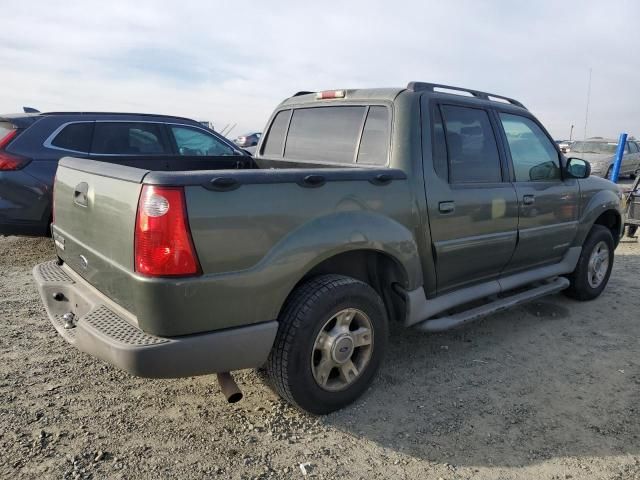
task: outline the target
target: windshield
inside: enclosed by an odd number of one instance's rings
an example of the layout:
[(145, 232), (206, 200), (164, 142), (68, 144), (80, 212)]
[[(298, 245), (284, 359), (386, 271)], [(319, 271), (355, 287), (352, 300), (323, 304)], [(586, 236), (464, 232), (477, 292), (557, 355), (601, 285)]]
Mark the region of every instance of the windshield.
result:
[(582, 153), (605, 154), (615, 154), (617, 147), (617, 143), (611, 142), (575, 142), (571, 147), (571, 151), (575, 153)]

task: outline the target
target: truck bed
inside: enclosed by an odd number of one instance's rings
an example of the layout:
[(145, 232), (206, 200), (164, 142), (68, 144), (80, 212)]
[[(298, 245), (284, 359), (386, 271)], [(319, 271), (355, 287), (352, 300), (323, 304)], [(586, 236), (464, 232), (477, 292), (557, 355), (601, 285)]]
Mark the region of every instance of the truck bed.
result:
[[(150, 170), (83, 159), (67, 158), (61, 160), (57, 175), (54, 200), (55, 217), (53, 233), (60, 259), (95, 288), (128, 311), (132, 320), (149, 333), (168, 336), (182, 335), (275, 319), (278, 313), (275, 308), (297, 280), (295, 271), (308, 271), (311, 262), (322, 260), (322, 234), (327, 235), (327, 246), (357, 241), (362, 248), (379, 248), (368, 238), (372, 229), (388, 229), (389, 219), (396, 223), (402, 234), (391, 229), (384, 235), (412, 237), (405, 225), (412, 224), (408, 208), (411, 198), (406, 174), (398, 169), (345, 166), (341, 168), (305, 164), (305, 168), (291, 168), (291, 162), (272, 162), (239, 157), (246, 162), (240, 169), (232, 156), (213, 160), (208, 170), (173, 170), (182, 165), (177, 161), (167, 163), (166, 170)], [(134, 237), (137, 206), (143, 185), (183, 187), (189, 225), (202, 275), (186, 278), (147, 278), (134, 271)], [(75, 198), (86, 194), (86, 206), (78, 205)], [(397, 243), (399, 257), (404, 255), (402, 242)]]

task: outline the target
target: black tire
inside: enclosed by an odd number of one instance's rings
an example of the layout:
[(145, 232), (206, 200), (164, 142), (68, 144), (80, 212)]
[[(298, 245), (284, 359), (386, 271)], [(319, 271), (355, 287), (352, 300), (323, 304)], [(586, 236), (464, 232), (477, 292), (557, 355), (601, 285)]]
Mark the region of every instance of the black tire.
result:
[[(570, 280), (570, 287), (564, 290), (564, 293), (571, 298), (581, 301), (593, 300), (599, 296), (607, 285), (612, 269), (614, 258), (614, 243), (612, 235), (609, 229), (601, 225), (594, 225), (584, 242), (581, 254), (575, 269), (567, 278)], [(595, 287), (590, 284), (589, 279), (589, 261), (593, 252), (598, 246), (600, 242), (604, 242), (608, 248), (608, 266), (605, 275), (599, 284)]]
[[(301, 409), (314, 414), (326, 414), (342, 408), (356, 400), (370, 385), (381, 364), (388, 341), (388, 323), (384, 305), (379, 295), (367, 284), (352, 278), (340, 275), (324, 275), (306, 281), (293, 292), (279, 317), (279, 329), (266, 366), (273, 388), (284, 399)], [(366, 365), (347, 387), (338, 391), (329, 391), (321, 387), (314, 377), (312, 365), (316, 339), (328, 320), (345, 309), (356, 309), (365, 314), (370, 322), (372, 335), (370, 355)]]
[(635, 238), (637, 232), (638, 226), (636, 225), (629, 225), (627, 228), (627, 236), (631, 238)]
[(604, 178), (610, 180), (611, 180), (613, 168), (612, 166), (608, 166), (610, 167), (608, 168)]

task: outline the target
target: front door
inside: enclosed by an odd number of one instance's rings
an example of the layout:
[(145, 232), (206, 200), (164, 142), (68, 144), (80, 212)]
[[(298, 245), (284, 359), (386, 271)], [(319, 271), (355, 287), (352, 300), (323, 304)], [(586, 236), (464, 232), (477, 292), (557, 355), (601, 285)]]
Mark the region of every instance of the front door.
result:
[(431, 124), (432, 152), (424, 152), (425, 157), (432, 155), (432, 162), (426, 162), (424, 171), (428, 212), (433, 251), (435, 259), (437, 294), (450, 290), (496, 278), (507, 264), (515, 249), (517, 234), (517, 199), (515, 190), (509, 179), (495, 136), (497, 125), (493, 122), (487, 110), (464, 104), (425, 105), (425, 99), (422, 110), (431, 111)]
[(510, 273), (560, 261), (569, 248), (577, 233), (578, 223), (578, 201), (579, 189), (577, 179), (563, 179), (559, 153), (551, 139), (537, 122), (531, 117), (504, 112), (497, 112), (506, 139), (507, 151), (512, 163), (514, 185), (518, 198), (519, 207), (518, 240), (514, 255), (505, 272)]

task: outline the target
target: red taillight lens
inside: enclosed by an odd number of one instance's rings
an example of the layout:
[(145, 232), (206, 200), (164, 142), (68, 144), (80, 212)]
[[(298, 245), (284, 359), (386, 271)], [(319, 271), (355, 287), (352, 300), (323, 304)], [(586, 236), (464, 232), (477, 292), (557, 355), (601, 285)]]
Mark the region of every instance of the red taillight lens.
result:
[(183, 276), (196, 275), (200, 273), (200, 268), (196, 255), (189, 229), (183, 187), (166, 187), (144, 186), (139, 200), (136, 223), (135, 238), (135, 271), (141, 274), (149, 276)]
[(30, 160), (21, 156), (13, 154), (3, 151), (6, 146), (15, 138), (18, 133), (18, 129), (11, 129), (4, 137), (0, 138), (0, 171), (5, 171), (18, 170), (23, 168), (28, 164)]
[(0, 151), (0, 171), (6, 171), (19, 170), (25, 167), (30, 161), (29, 159), (2, 151)]

